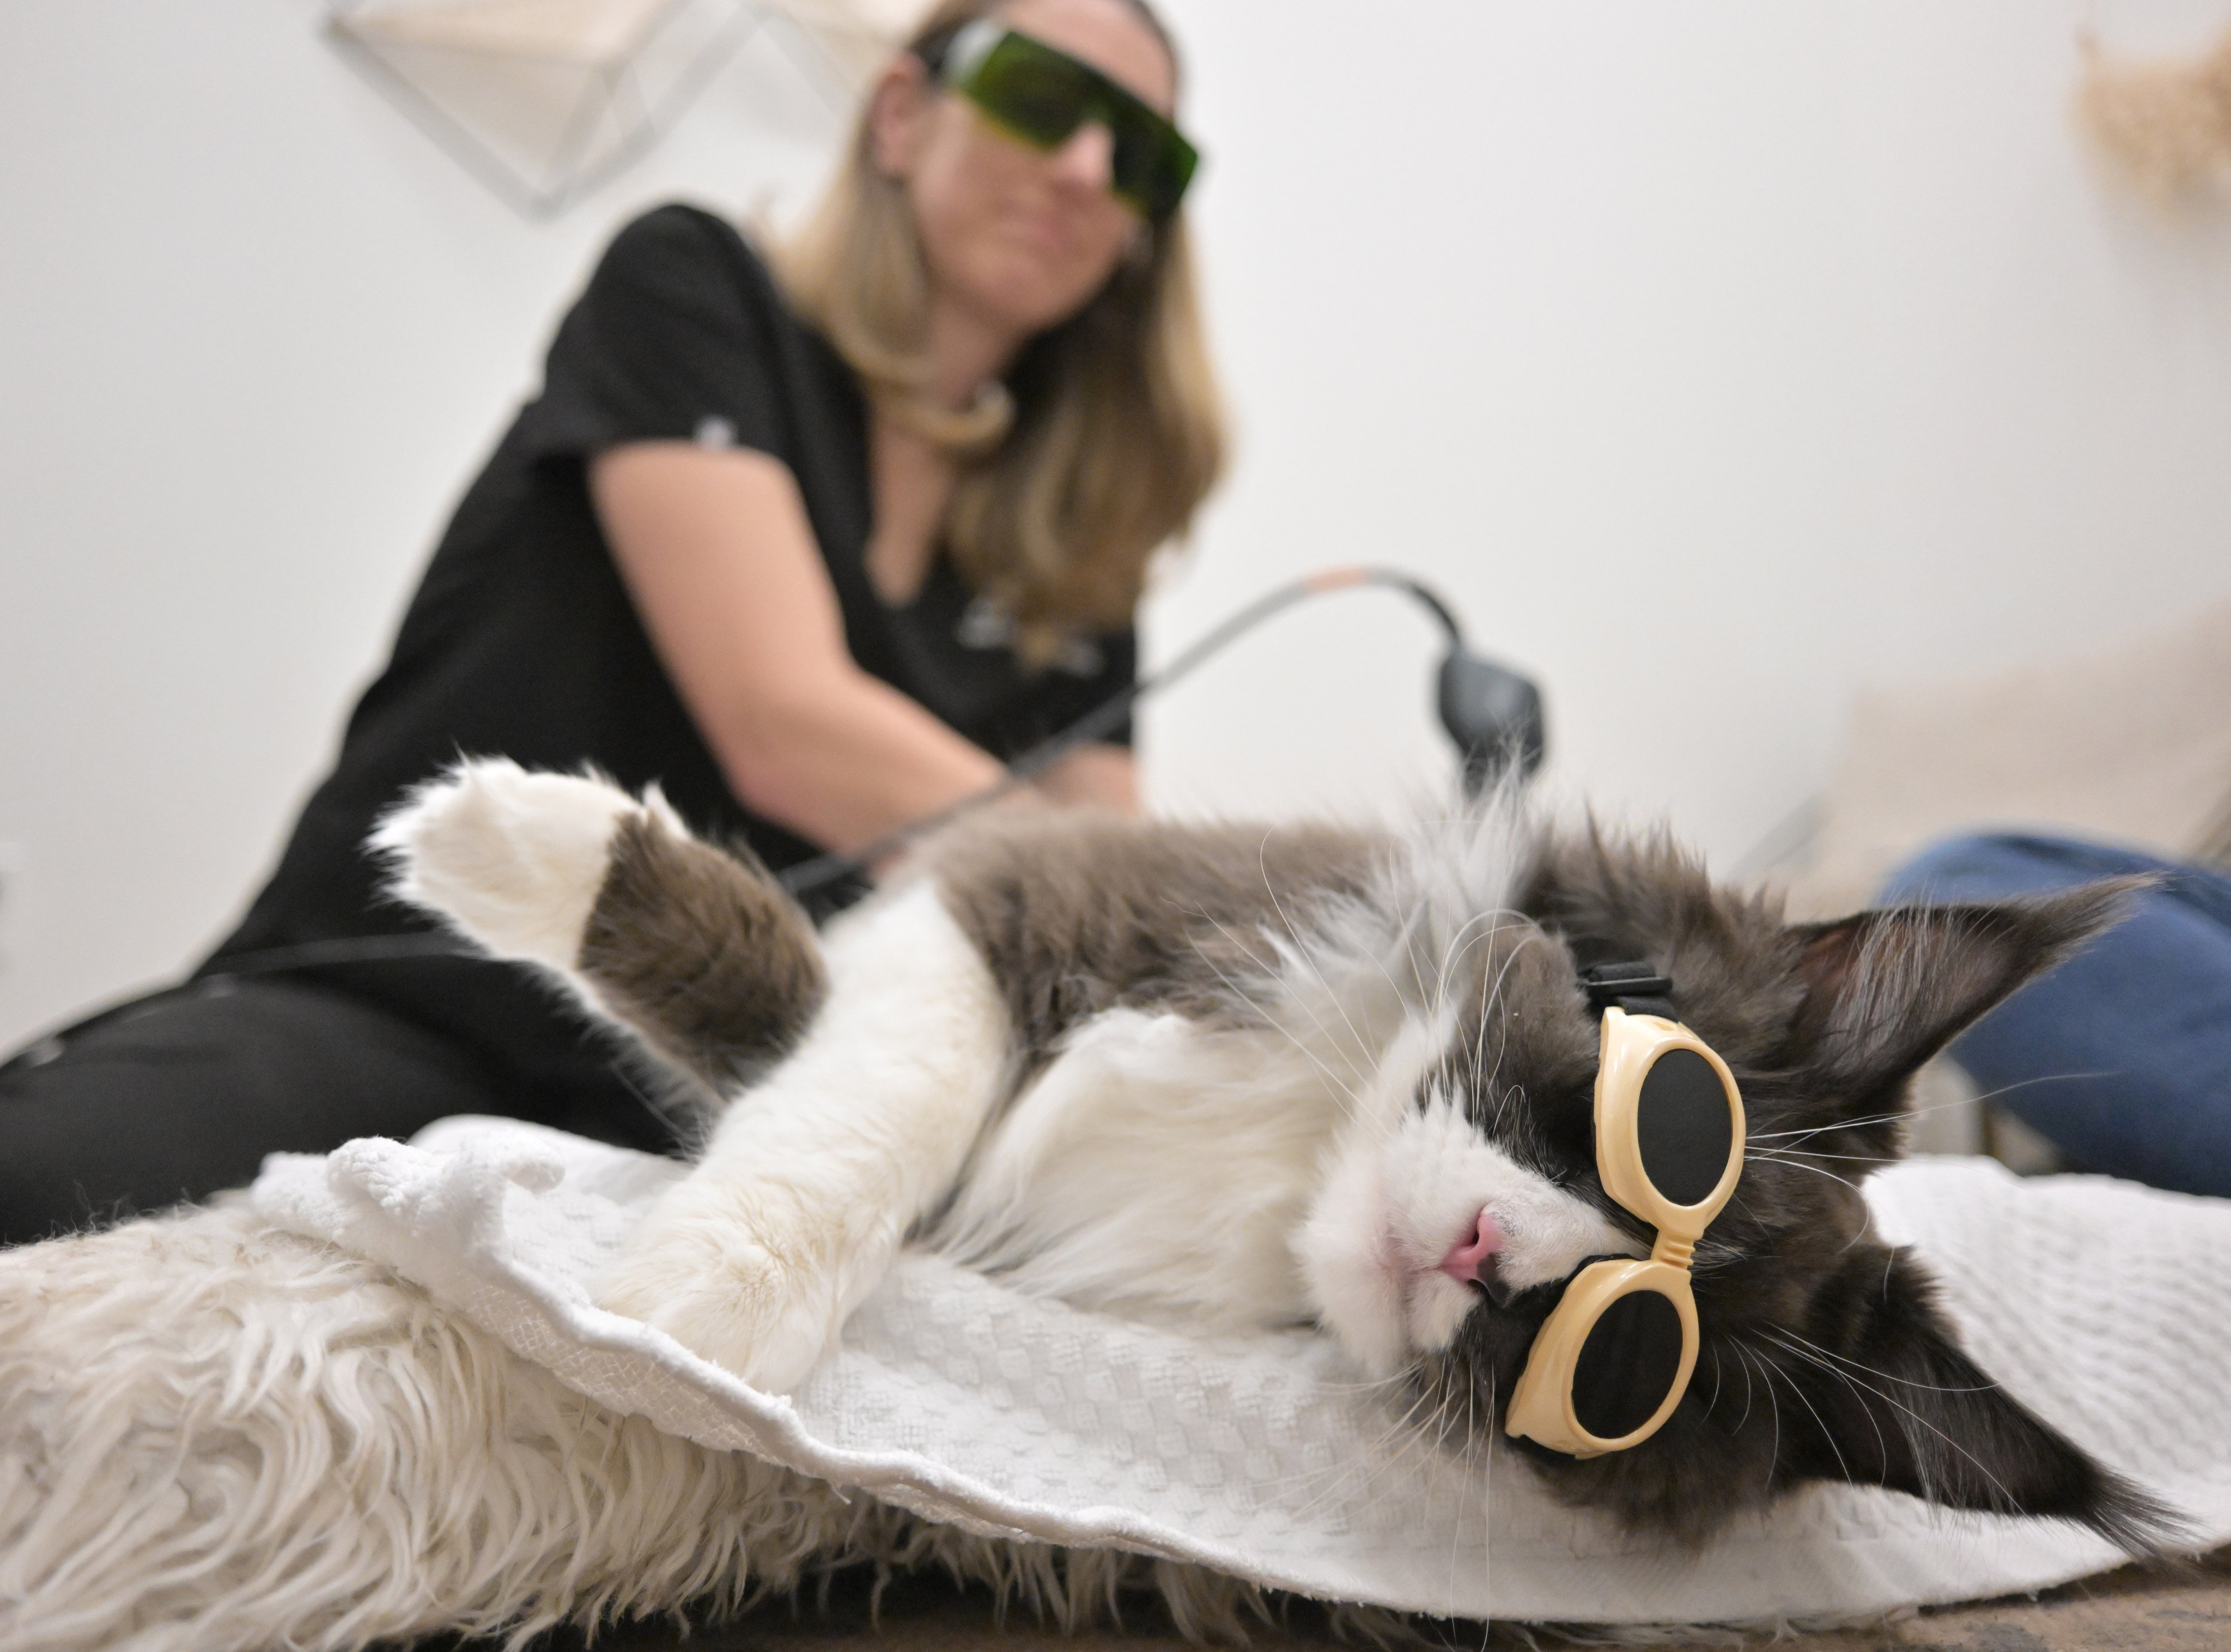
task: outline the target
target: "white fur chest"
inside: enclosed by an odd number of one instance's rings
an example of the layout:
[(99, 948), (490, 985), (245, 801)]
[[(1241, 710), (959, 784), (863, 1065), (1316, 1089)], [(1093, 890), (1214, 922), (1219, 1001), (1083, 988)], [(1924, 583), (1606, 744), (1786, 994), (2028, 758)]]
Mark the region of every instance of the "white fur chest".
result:
[(1031, 1290), (1085, 1305), (1173, 1316), (1219, 1330), (1302, 1322), (1311, 1316), (1291, 1244), (1317, 1188), (1326, 1153), (1344, 1115), (1342, 1094), (1311, 1055), (1282, 1033), (1209, 1028), (1173, 1014), (1107, 1012), (1080, 1029), (982, 1143), (950, 1208), (928, 1237), (936, 1248)]

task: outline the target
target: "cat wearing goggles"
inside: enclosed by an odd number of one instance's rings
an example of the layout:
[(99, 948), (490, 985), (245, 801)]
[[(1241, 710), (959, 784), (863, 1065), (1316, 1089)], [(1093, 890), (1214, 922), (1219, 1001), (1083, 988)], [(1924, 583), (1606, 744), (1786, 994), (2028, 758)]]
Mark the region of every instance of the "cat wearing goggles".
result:
[(901, 880), (818, 935), (760, 867), (693, 838), (660, 798), (486, 760), (417, 791), (380, 829), (396, 890), (492, 955), (534, 967), (630, 1048), (705, 1121), (695, 1163), (649, 1216), (598, 1296), (771, 1392), (801, 1383), (904, 1244), (929, 1247), (1035, 1293), (1211, 1332), (1314, 1324), (1445, 1431), (1512, 1441), (1566, 1499), (1686, 1542), (1807, 1479), (1877, 1484), (1957, 1508), (2066, 1519), (2144, 1553), (2175, 1534), (2168, 1513), (1995, 1384), (1962, 1351), (1919, 1262), (1874, 1234), (1857, 1182), (1898, 1152), (1906, 1082), (1918, 1066), (1982, 1013), (2115, 920), (2118, 887), (2008, 904), (1874, 911), (1831, 924), (1786, 926), (1773, 901), (1718, 888), (1667, 841), (1546, 828), (1505, 798), (1404, 835), (1322, 826), (1193, 826), (1075, 814), (973, 819), (928, 843)]

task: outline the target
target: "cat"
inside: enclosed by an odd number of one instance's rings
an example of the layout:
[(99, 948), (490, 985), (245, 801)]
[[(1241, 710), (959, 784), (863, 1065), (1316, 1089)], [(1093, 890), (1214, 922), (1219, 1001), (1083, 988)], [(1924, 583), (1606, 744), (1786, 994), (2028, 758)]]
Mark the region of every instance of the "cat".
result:
[(1746, 1159), (1734, 1198), (1698, 1245), (1692, 1279), (1703, 1338), (1694, 1379), (1665, 1427), (1641, 1446), (1584, 1460), (1512, 1441), (1563, 1499), (1685, 1543), (1811, 1479), (1883, 1486), (1956, 1508), (2063, 1519), (2146, 1554), (2176, 1535), (2171, 1513), (2001, 1390), (1962, 1351), (1918, 1260), (1874, 1234), (1857, 1182), (1898, 1153), (1908, 1079), (1987, 1008), (2115, 921), (2124, 889), (2111, 884), (2027, 902), (1870, 911), (1836, 923), (1788, 926), (1773, 899), (1717, 887), (1665, 837), (1542, 826), (1507, 794), (1404, 833), (1325, 826), (1174, 825), (1077, 812), (982, 813), (927, 842), (902, 878), (819, 934), (760, 865), (695, 838), (654, 789), (637, 800), (602, 781), (476, 759), (417, 790), (378, 829), (394, 891), (493, 956), (531, 965), (703, 1111), (695, 1166), (657, 1204), (597, 1294), (769, 1392), (800, 1384), (906, 1243), (922, 1244), (1066, 1302), (1215, 1331), (1311, 1325), (1445, 1425), (1489, 1443), (1562, 1282), (1588, 1257), (1648, 1253), (1650, 1231), (1601, 1190), (1592, 1137), (1597, 1027), (1577, 977), (1591, 963), (1636, 960), (1671, 980), (1674, 1009), (1733, 1069), (1746, 1107)]

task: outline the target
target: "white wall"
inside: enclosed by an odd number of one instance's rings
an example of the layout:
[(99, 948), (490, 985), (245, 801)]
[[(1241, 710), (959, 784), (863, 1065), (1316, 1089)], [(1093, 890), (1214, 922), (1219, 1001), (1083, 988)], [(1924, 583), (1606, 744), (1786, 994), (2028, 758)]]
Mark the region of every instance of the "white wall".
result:
[[(1850, 687), (1863, 677), (2044, 658), (2231, 590), (2231, 230), (2154, 224), (2099, 186), (2066, 126), (2075, 11), (2037, 0), (1333, 4), (1169, 0), (1193, 72), (1189, 117), (1212, 157), (1197, 199), (1219, 351), (1241, 427), (1241, 463), (1151, 620), (1162, 654), (1273, 579), (1335, 560), (1396, 561), (1445, 585), (1487, 645), (1537, 672), (1549, 692), (1560, 775), (1619, 813), (1664, 813), (1718, 857), (1737, 855), (1820, 781)], [(322, 46), (309, 0), (87, 0), (0, 9), (0, 844), (20, 845), (21, 878), (0, 918), (0, 1045), (90, 999), (175, 970), (236, 910), (320, 764), (456, 491), (533, 376), (546, 330), (613, 222), (675, 191), (782, 208), (804, 198), (837, 122), (775, 50), (747, 51), (651, 161), (551, 225), (514, 218)], [(1364, 595), (1306, 610), (1175, 695), (1148, 719), (1150, 784), (1167, 807), (1243, 812), (1372, 804), (1445, 767), (1424, 703), (1432, 636), (1389, 598)], [(2194, 44), (2221, 21), (2221, 0), (2106, 0), (2096, 15), (2117, 41)]]

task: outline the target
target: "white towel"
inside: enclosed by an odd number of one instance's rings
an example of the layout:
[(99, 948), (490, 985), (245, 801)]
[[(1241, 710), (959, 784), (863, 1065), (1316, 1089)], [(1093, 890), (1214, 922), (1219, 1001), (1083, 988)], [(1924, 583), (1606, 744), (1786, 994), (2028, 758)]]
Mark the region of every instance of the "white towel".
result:
[[(1529, 1468), (1504, 1451), (1459, 1461), (1400, 1430), (1396, 1404), (1355, 1381), (1327, 1344), (1303, 1332), (1206, 1341), (1029, 1298), (932, 1256), (909, 1254), (847, 1325), (841, 1348), (794, 1398), (763, 1395), (646, 1325), (592, 1306), (585, 1287), (680, 1166), (510, 1120), (456, 1118), (430, 1126), (411, 1143), (361, 1139), (327, 1156), (273, 1156), (253, 1191), (268, 1219), (385, 1263), (587, 1396), (715, 1448), (740, 1448), (934, 1519), (982, 1532), (1163, 1555), (1313, 1596), (1450, 1616), (1626, 1623), (1833, 1618), (2047, 1587), (2116, 1564), (2110, 1545), (2062, 1524), (1950, 1513), (1892, 1493), (1815, 1486), (1727, 1532), (1700, 1554), (1672, 1553), (1551, 1501)], [(1930, 1159), (1885, 1169), (1867, 1185), (1879, 1228), (1934, 1266), (1969, 1350), (2013, 1394), (2189, 1514), (2206, 1543), (2231, 1540), (2231, 1202), (2183, 1197), (2094, 1177), (2021, 1182), (1988, 1161)]]

